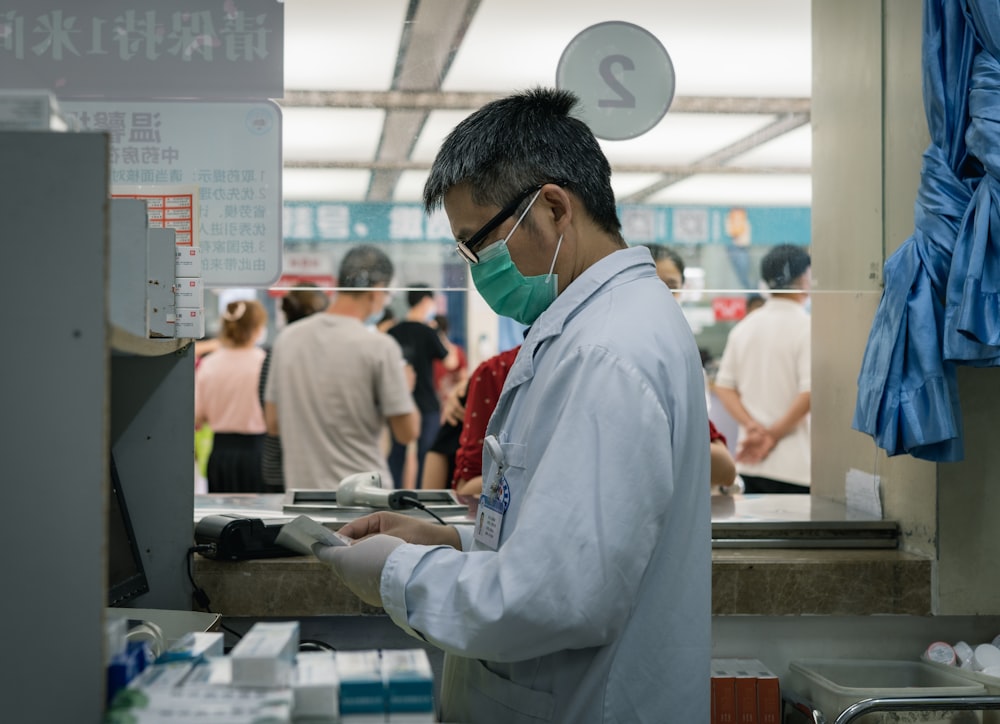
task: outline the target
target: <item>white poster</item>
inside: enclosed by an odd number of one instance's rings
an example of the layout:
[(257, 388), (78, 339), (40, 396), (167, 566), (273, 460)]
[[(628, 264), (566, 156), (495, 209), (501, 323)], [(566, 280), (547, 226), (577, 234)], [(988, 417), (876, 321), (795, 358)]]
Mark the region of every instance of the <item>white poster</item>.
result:
[(70, 127), (80, 131), (102, 131), (111, 134), (111, 187), (138, 186), (151, 191), (158, 187), (192, 186), (198, 189), (197, 210), (193, 231), (201, 249), (202, 277), (206, 287), (268, 287), (281, 275), (282, 236), (281, 231), (281, 119), (279, 106), (271, 102), (112, 101), (63, 102), (59, 103)]

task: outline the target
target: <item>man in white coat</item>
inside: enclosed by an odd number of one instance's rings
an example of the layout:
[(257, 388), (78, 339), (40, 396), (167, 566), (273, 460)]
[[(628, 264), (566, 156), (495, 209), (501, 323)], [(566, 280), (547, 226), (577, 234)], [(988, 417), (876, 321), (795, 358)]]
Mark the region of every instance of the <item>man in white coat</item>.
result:
[(570, 113), (577, 100), (570, 92), (536, 89), (490, 103), (459, 124), (446, 139), (434, 163), (423, 196), (428, 212), (442, 204), (478, 291), (495, 311), (530, 326), (490, 421), (484, 448), (483, 525), (443, 526), (402, 514), (378, 513), (350, 523), (340, 531), (356, 541), (352, 546), (316, 550), (357, 595), (384, 609), (398, 626), (446, 651), (440, 719), (447, 722), (698, 723), (709, 722), (711, 583), (708, 426), (700, 358), (690, 329), (645, 247), (627, 248), (616, 211), (608, 163), (590, 129)]

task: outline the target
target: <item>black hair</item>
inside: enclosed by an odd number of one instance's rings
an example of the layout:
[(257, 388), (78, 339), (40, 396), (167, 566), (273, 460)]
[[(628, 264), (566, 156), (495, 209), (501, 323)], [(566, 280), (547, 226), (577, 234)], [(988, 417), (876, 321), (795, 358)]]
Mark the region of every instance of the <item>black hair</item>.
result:
[(412, 288), (407, 293), (408, 304), (410, 308), (414, 307), (426, 298), (435, 296), (433, 292), (427, 284), (417, 283), (408, 285)]
[(319, 290), (313, 282), (300, 282), (282, 298), (281, 307), (288, 323), (297, 321), (327, 307), (329, 300), (325, 293)]
[(807, 251), (801, 246), (790, 244), (779, 244), (767, 252), (761, 262), (761, 277), (771, 289), (787, 289), (792, 288), (793, 284), (811, 265), (811, 258)]
[(436, 157), (424, 188), (423, 198), (426, 211), (430, 213), (443, 203), (444, 196), (452, 188), (465, 182), (469, 185), (473, 201), (478, 205), (503, 207), (526, 190), (543, 183), (557, 183), (576, 195), (589, 215), (601, 229), (621, 240), (621, 226), (610, 181), (611, 168), (594, 134), (584, 122), (570, 113), (580, 100), (570, 91), (537, 87), (488, 103), (459, 123), (445, 139)]
[(668, 258), (676, 267), (681, 276), (682, 282), (685, 277), (685, 262), (678, 252), (667, 246), (653, 243), (641, 244), (649, 248), (655, 263)]

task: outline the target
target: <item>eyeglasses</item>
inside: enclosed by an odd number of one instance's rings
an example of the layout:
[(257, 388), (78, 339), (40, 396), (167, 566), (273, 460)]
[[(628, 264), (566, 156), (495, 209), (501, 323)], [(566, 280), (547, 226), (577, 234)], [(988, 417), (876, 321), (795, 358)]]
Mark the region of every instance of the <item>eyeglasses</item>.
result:
[(457, 250), (462, 257), (471, 264), (477, 264), (480, 260), (476, 249), (481, 246), (489, 234), (515, 213), (517, 209), (529, 196), (538, 191), (547, 183), (554, 183), (564, 186), (563, 182), (554, 181), (542, 183), (529, 188), (520, 194), (503, 208), (465, 242), (457, 241)]

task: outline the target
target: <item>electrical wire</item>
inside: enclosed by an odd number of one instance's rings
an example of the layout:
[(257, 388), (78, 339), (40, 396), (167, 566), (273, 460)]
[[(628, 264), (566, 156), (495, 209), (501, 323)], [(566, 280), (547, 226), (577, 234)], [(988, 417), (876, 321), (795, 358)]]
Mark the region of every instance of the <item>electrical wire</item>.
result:
[(420, 501), (413, 498), (405, 498), (406, 504), (410, 507), (416, 508), (427, 513), (438, 521), (441, 525), (448, 525), (442, 518)]
[(317, 639), (301, 639), (299, 645), (299, 651), (324, 651), (337, 652), (336, 648), (328, 643)]
[(209, 610), (210, 600), (206, 592), (194, 581), (192, 566), (194, 553), (207, 553), (215, 550), (215, 546), (206, 544), (207, 545), (196, 545), (189, 548), (187, 552), (187, 574), (190, 582), (193, 588), (193, 594), (196, 601), (204, 610)]
[(232, 635), (238, 640), (242, 639), (243, 634), (231, 628), (220, 621), (220, 627), (226, 632)]

